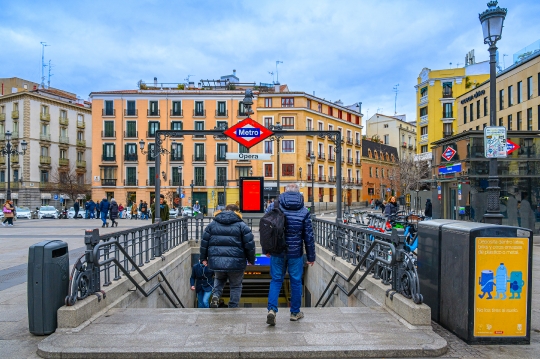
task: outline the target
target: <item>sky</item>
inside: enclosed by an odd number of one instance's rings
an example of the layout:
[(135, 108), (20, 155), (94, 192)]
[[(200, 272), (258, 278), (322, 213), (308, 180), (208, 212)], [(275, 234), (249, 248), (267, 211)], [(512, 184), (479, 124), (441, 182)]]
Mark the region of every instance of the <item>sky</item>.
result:
[[(135, 89), (139, 80), (151, 83), (156, 76), (159, 82), (182, 83), (189, 76), (196, 84), (202, 79), (217, 79), (236, 70), (241, 82), (270, 83), (276, 79), (276, 61), (284, 61), (278, 65), (279, 83), (288, 85), (290, 91), (303, 91), (331, 101), (341, 100), (345, 105), (361, 102), (365, 120), (377, 112), (393, 116), (395, 107), (398, 114), (406, 114), (409, 121), (416, 119), (415, 90), (418, 75), (425, 66), (433, 70), (464, 65), (466, 53), (474, 48), (477, 63), (488, 59), (478, 15), (486, 9), (487, 0), (377, 0), (327, 0), (187, 1), (170, 0), (126, 1), (50, 1), (0, 0), (0, 77), (17, 77), (41, 83), (41, 42), (46, 42), (44, 62), (51, 60), (51, 86), (75, 93), (85, 100), (94, 91)], [(511, 55), (540, 38), (540, 0), (502, 0), (499, 6), (508, 8), (502, 38), (497, 45), (507, 68), (513, 62)], [(393, 88), (398, 87), (397, 102)]]

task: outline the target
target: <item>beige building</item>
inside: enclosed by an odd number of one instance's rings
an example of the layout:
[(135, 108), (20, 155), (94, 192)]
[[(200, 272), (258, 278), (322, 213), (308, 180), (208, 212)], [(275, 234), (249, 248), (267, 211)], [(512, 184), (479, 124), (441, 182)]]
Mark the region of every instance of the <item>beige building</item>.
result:
[[(12, 197), (17, 205), (33, 208), (46, 203), (60, 207), (60, 201), (54, 199), (63, 197), (61, 193), (54, 193), (49, 189), (52, 176), (59, 171), (70, 171), (79, 183), (90, 184), (91, 148), (91, 103), (79, 100), (74, 94), (52, 89), (33, 89), (35, 84), (21, 79), (0, 79), (2, 84), (10, 83), (10, 93), (0, 96), (0, 146), (5, 146), (5, 133), (9, 130), (12, 134), (12, 145), (20, 150), (20, 141), (25, 140), (28, 144), (26, 154), (19, 156), (11, 156), (11, 183)], [(5, 198), (7, 175), (6, 157), (0, 157), (0, 198)]]
[(377, 113), (367, 120), (366, 125), (366, 138), (371, 139), (376, 135), (383, 144), (397, 148), (399, 159), (413, 158), (416, 153), (417, 147), (417, 135), (416, 124), (407, 122), (405, 115), (388, 116), (386, 115)]

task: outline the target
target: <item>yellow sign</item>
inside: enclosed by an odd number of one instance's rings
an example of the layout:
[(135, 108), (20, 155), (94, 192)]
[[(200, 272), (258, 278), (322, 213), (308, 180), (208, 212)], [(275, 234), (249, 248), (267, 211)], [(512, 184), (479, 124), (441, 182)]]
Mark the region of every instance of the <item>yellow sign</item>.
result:
[(528, 276), (529, 238), (500, 238), (478, 237), (476, 241), (476, 253), (475, 274), (474, 337), (525, 337), (527, 332), (527, 301), (528, 285), (527, 280)]

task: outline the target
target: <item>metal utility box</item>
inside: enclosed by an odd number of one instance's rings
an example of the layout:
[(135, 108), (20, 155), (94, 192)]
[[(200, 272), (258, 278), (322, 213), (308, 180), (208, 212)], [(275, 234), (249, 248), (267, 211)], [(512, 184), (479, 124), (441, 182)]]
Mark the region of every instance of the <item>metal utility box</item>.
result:
[(530, 344), (530, 331), (532, 280), (532, 252), (533, 236), (531, 231), (524, 228), (458, 221), (441, 226), (440, 297), (440, 324), (468, 343), (497, 344)]
[(57, 310), (65, 304), (65, 299), (68, 294), (69, 282), (69, 255), (67, 243), (59, 240), (53, 240), (51, 241), (44, 241), (33, 245), (29, 248), (28, 267), (28, 279), (27, 283), (29, 330), (32, 334), (39, 335), (47, 335), (53, 333), (57, 327)]
[(440, 309), (439, 304), (440, 300), (441, 262), (441, 229), (443, 225), (458, 222), (454, 220), (440, 219), (435, 220), (422, 221), (418, 223), (418, 244), (417, 255), (418, 265), (417, 269), (420, 282), (420, 292), (423, 297), (423, 302), (431, 308), (431, 316), (434, 321), (439, 322), (440, 318)]

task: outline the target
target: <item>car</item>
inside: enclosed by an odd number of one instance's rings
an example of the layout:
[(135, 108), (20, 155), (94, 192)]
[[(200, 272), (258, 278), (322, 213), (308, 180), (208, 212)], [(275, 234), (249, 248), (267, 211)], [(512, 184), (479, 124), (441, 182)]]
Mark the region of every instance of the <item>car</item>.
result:
[(177, 218), (179, 213), (179, 212), (178, 208), (174, 208), (174, 207), (169, 209), (169, 218)]
[[(68, 217), (69, 219), (73, 219), (75, 216), (75, 212), (74, 207), (70, 207), (68, 211)], [(83, 214), (81, 210), (79, 210), (77, 218), (83, 218)]]
[(187, 206), (184, 206), (183, 208), (182, 215), (185, 216), (193, 216), (193, 212), (191, 207)]
[(38, 218), (40, 219), (47, 218), (51, 218), (58, 219), (58, 213), (57, 209), (53, 206), (41, 206), (39, 209), (38, 214)]
[(29, 208), (27, 207), (16, 207), (16, 215), (17, 219), (23, 218), (30, 219), (32, 218), (32, 214)]

